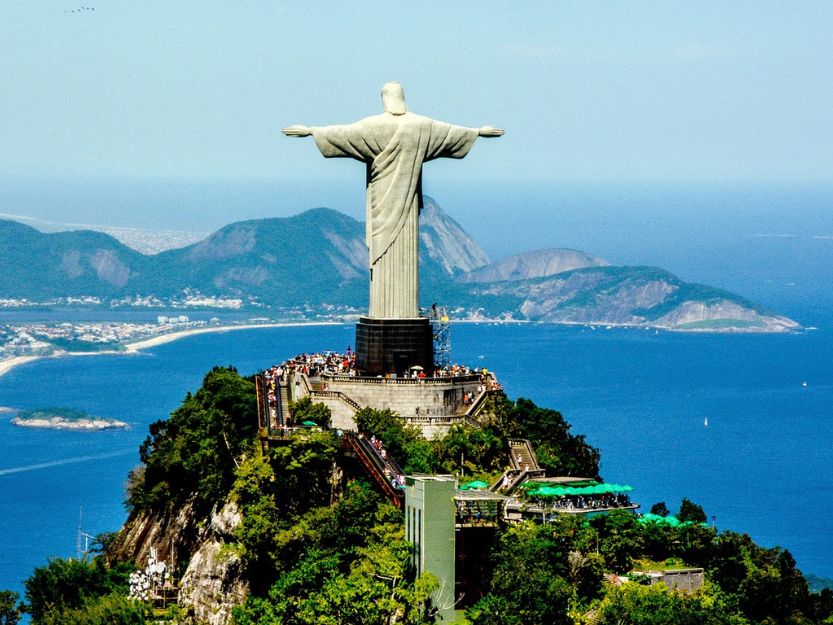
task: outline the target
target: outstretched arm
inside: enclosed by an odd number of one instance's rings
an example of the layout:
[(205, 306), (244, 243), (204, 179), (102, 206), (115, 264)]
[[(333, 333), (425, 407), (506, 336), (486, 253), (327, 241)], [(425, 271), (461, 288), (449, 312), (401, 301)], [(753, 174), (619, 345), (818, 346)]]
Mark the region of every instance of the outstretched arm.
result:
[(307, 126), (299, 125), (292, 125), (282, 129), (282, 133), (287, 136), (304, 137), (312, 135), (312, 128)]
[(499, 137), (504, 134), (504, 130), (491, 126), (484, 126), (478, 129), (478, 136), (483, 137)]

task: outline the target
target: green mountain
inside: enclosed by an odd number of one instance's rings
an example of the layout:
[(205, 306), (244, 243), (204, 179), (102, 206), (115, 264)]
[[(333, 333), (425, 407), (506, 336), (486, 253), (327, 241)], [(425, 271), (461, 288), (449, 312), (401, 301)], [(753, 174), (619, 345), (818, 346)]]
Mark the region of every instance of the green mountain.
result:
[(473, 302), (492, 300), (498, 302), (514, 301), (521, 318), (545, 322), (643, 326), (680, 330), (721, 330), (777, 332), (794, 330), (799, 327), (794, 321), (766, 310), (733, 293), (710, 286), (684, 282), (666, 270), (654, 267), (591, 266), (526, 280), (500, 281), (466, 286), (467, 297)]
[[(364, 223), (328, 208), (316, 208), (292, 217), (241, 221), (226, 226), (198, 243), (152, 255), (141, 254), (103, 233), (82, 230), (46, 233), (13, 221), (0, 220), (0, 297), (41, 301), (57, 298), (90, 296), (102, 299), (102, 305), (124, 297), (149, 296), (165, 301), (181, 301), (187, 294), (241, 299), (243, 304), (277, 309), (302, 308), (358, 313), (367, 307), (367, 252), (364, 241)], [(791, 320), (765, 311), (734, 294), (707, 286), (686, 283), (664, 270), (646, 267), (613, 267), (606, 260), (568, 249), (537, 250), (491, 263), (482, 248), (431, 199), (427, 197), (421, 217), (420, 244), (421, 304), (428, 308), (434, 301), (445, 305), (456, 318), (498, 318), (550, 322), (640, 325), (692, 330), (788, 331), (799, 327)]]
[(138, 273), (144, 271), (150, 259), (123, 245), (109, 235), (91, 231), (72, 231), (44, 234), (31, 227), (10, 220), (0, 220), (0, 247), (3, 251), (0, 261), (0, 297), (37, 299), (75, 295), (117, 296), (125, 291)]

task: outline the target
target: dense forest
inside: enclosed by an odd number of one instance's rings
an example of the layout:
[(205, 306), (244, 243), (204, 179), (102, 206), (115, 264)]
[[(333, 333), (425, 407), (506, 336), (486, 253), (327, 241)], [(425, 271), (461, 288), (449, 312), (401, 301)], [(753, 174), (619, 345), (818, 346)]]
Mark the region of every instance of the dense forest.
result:
[[(141, 465), (129, 475), (126, 501), (132, 519), (145, 513), (171, 513), (187, 505), (197, 517), (231, 501), (241, 513), (225, 550), (240, 560), (249, 594), (232, 614), (236, 625), (389, 624), (418, 625), (436, 621), (430, 597), (438, 582), (430, 573), (415, 577), (409, 565), (412, 546), (404, 538), (403, 514), (345, 462), (338, 432), (328, 429), (328, 409), (305, 400), (294, 406), (297, 416), (324, 426), (305, 429), (284, 444), (262, 448), (257, 439), (254, 383), (231, 368), (215, 368), (206, 375), (201, 390), (188, 395), (168, 419), (154, 423), (140, 451)], [(658, 501), (643, 518), (623, 509), (597, 516), (563, 515), (547, 525), (527, 522), (499, 526), (485, 546), (486, 580), (484, 591), (466, 608), (464, 621), (473, 625), (593, 624), (788, 624), (833, 623), (833, 591), (812, 592), (787, 549), (757, 546), (749, 536), (709, 526), (703, 508), (684, 498), (672, 524), (668, 506)], [(511, 400), (498, 394), (479, 428), (457, 427), (441, 440), (428, 441), (388, 410), (363, 409), (356, 418), (360, 431), (378, 438), (408, 473), (463, 473), (469, 478), (495, 479), (506, 467), (507, 438), (527, 438), (534, 444), (541, 464), (552, 475), (599, 477), (600, 453), (572, 431), (561, 415), (525, 399)], [(138, 625), (159, 621), (190, 622), (188, 614), (176, 605), (161, 611), (145, 602), (128, 598), (129, 577), (136, 564), (119, 557), (119, 533), (99, 537), (96, 553), (86, 560), (51, 560), (26, 580), (24, 602), (11, 591), (0, 592), (0, 625), (13, 625), (25, 610), (34, 625)], [(701, 590), (687, 594), (635, 576), (624, 584), (613, 583), (614, 575), (642, 569), (702, 566), (707, 580)]]

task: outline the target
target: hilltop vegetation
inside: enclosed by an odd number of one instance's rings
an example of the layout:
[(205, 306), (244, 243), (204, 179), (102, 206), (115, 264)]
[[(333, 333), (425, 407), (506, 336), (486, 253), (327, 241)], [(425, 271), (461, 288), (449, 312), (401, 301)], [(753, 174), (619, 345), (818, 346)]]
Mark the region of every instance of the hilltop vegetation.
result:
[[(35, 625), (143, 624), (153, 622), (149, 605), (126, 598), (125, 577), (137, 548), (127, 540), (131, 527), (148, 518), (173, 518), (184, 508), (195, 518), (179, 527), (179, 532), (193, 532), (191, 550), (169, 565), (181, 576), (201, 541), (208, 540), (220, 509), (233, 510), (237, 522), (223, 530), (218, 562), (245, 584), (249, 596), (232, 610), (236, 625), (391, 624), (419, 625), (434, 622), (430, 595), (438, 581), (429, 573), (415, 578), (409, 564), (412, 546), (404, 540), (402, 512), (386, 501), (344, 456), (336, 431), (308, 428), (284, 443), (263, 450), (254, 438), (255, 400), (253, 383), (230, 368), (215, 368), (206, 375), (201, 390), (187, 397), (168, 419), (154, 424), (141, 452), (143, 468), (132, 473), (128, 500), (132, 510), (128, 526), (91, 563), (53, 560), (26, 581), (26, 605)], [(466, 599), (470, 625), (600, 624), (671, 625), (676, 623), (790, 625), (833, 622), (833, 591), (812, 594), (788, 550), (757, 546), (748, 536), (710, 527), (702, 508), (684, 499), (674, 523), (640, 519), (623, 509), (589, 519), (567, 514), (548, 524), (522, 523), (502, 526), (479, 546), (481, 570), (477, 594)], [(357, 416), (360, 429), (383, 440), (388, 451), (409, 471), (459, 472), (488, 478), (497, 475), (505, 464), (506, 437), (529, 437), (550, 472), (597, 477), (600, 453), (574, 434), (558, 412), (538, 407), (529, 400), (499, 397), (482, 429), (458, 428), (438, 441), (426, 441), (389, 411), (365, 409)], [(687, 595), (635, 582), (612, 586), (610, 575), (645, 567), (703, 566), (707, 582), (702, 590)], [(5, 623), (16, 622), (15, 597), (0, 594), (9, 610)], [(168, 614), (178, 622), (195, 622), (184, 605)], [(228, 608), (222, 593), (212, 598), (215, 615)], [(663, 502), (651, 507), (659, 520), (670, 511)], [(325, 417), (322, 406), (312, 404), (301, 407)]]

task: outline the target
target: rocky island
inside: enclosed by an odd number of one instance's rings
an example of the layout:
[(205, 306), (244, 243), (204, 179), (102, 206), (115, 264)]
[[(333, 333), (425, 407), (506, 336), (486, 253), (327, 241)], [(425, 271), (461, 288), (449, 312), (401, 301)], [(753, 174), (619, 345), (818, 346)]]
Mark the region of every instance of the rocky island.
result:
[(64, 408), (46, 408), (30, 411), (22, 411), (10, 421), (13, 425), (21, 427), (62, 430), (95, 431), (109, 429), (124, 429), (130, 427), (127, 423), (113, 419), (106, 419), (89, 415), (83, 412)]

